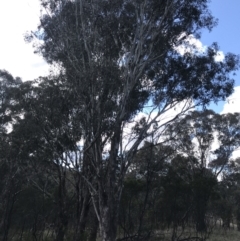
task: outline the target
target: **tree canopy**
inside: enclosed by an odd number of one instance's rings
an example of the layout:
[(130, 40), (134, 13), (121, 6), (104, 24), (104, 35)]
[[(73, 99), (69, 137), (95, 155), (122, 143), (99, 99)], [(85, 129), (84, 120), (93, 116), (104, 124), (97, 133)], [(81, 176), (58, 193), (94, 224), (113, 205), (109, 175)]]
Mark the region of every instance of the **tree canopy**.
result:
[[(70, 221), (68, 210), (71, 194), (76, 198), (76, 220), (74, 240), (82, 238), (91, 204), (97, 219), (93, 223), (98, 223), (103, 241), (111, 241), (116, 240), (119, 215), (119, 209), (125, 176), (131, 168), (143, 142), (158, 135), (160, 141), (166, 142), (166, 133), (172, 128), (172, 134), (178, 132), (178, 124), (183, 125), (185, 133), (180, 132), (179, 137), (188, 139), (187, 149), (191, 149), (191, 130), (186, 119), (181, 118), (195, 107), (207, 106), (211, 101), (223, 100), (233, 92), (234, 81), (232, 75), (239, 65), (238, 55), (227, 53), (223, 61), (217, 61), (216, 56), (219, 50), (218, 43), (214, 43), (204, 51), (200, 51), (188, 42), (190, 36), (199, 39), (203, 29), (211, 30), (217, 22), (209, 10), (207, 0), (119, 0), (115, 1), (83, 0), (40, 0), (43, 11), (38, 28), (26, 36), (26, 40), (34, 43), (36, 53), (42, 55), (46, 61), (56, 69), (45, 78), (40, 78), (34, 82), (22, 83), (10, 103), (17, 118), (10, 134), (18, 157), (21, 157), (21, 162), (35, 170), (35, 174), (31, 178), (35, 188), (52, 198), (56, 204), (57, 215), (56, 220), (56, 240), (63, 241)], [(203, 155), (211, 142), (212, 128), (206, 125), (204, 118), (211, 118), (204, 112), (193, 116), (195, 123), (194, 130), (198, 130), (194, 136), (205, 139), (200, 144)], [(222, 124), (219, 137), (225, 146), (216, 151), (215, 155), (220, 158), (213, 163), (217, 169), (221, 164), (220, 157), (224, 157), (227, 148), (233, 148), (234, 143), (225, 138), (225, 134), (230, 134), (228, 124), (239, 126), (237, 115), (229, 123)], [(205, 209), (201, 211), (201, 207), (195, 209), (201, 214), (195, 216), (199, 231), (204, 230)], [(47, 176), (48, 172), (54, 173), (50, 179), (56, 183), (57, 190), (55, 195), (49, 195)], [(197, 171), (193, 179), (202, 187), (202, 178), (210, 175), (207, 170), (202, 177)], [(161, 169), (158, 165), (148, 160), (147, 169), (153, 165)], [(206, 170), (205, 160), (201, 158), (202, 165)], [(40, 178), (40, 172), (46, 172), (44, 178)], [(210, 194), (204, 199), (206, 203), (210, 199)], [(164, 144), (162, 150), (170, 150)], [(2, 92), (7, 94), (8, 87)], [(144, 117), (138, 117), (144, 111)], [(223, 161), (228, 161), (229, 154)], [(172, 110), (175, 114), (170, 116)]]

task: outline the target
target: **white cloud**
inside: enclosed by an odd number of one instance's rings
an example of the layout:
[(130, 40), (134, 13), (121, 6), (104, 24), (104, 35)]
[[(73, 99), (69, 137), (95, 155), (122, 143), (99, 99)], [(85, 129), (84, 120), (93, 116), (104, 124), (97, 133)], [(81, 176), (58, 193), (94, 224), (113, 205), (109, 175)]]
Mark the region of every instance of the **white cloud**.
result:
[[(190, 100), (186, 100), (170, 105), (172, 106), (167, 106), (165, 112), (158, 113), (158, 110), (151, 111), (149, 107), (149, 109), (145, 109), (144, 111), (137, 114), (130, 123), (126, 123), (124, 127), (123, 128), (123, 139), (122, 144), (123, 150), (129, 150), (135, 142), (136, 140), (137, 135), (134, 133), (132, 129), (136, 124), (138, 122), (143, 118), (145, 118), (147, 124), (152, 122), (151, 126), (148, 131), (149, 135), (144, 141), (148, 140), (149, 141), (155, 140), (154, 141), (154, 142), (159, 143), (163, 141), (165, 137), (164, 136), (164, 128), (166, 123), (170, 122), (175, 118), (180, 115), (182, 116), (183, 115), (188, 113), (194, 109), (194, 103)], [(143, 141), (140, 146), (139, 147), (143, 146)], [(155, 131), (155, 133), (151, 132)]]
[(38, 0), (13, 0), (9, 1), (0, 1), (0, 30), (1, 34), (0, 43), (0, 69), (5, 69), (10, 72), (13, 76), (17, 76), (22, 77), (23, 80), (31, 80), (41, 75), (47, 75), (48, 71), (48, 66), (41, 57), (33, 53), (33, 49), (30, 44), (25, 43), (24, 38), (24, 34), (28, 31), (35, 30), (39, 22), (40, 10), (40, 5)]
[(240, 86), (238, 86), (234, 88), (234, 90), (233, 94), (229, 97), (227, 99), (224, 104), (223, 109), (221, 113), (222, 114), (231, 113), (240, 112), (240, 107), (239, 109), (240, 103)]
[[(204, 46), (200, 40), (196, 38), (192, 35), (188, 35), (184, 40), (182, 44), (174, 48), (182, 55), (183, 55), (187, 53), (198, 54), (204, 53), (206, 51), (207, 47), (208, 46)], [(178, 38), (181, 39), (183, 38), (187, 35), (183, 34)]]
[[(234, 88), (234, 90), (233, 94), (229, 97), (227, 99), (224, 104), (222, 112), (220, 114), (234, 113), (239, 112), (240, 112), (240, 86), (238, 86)], [(234, 159), (240, 157), (240, 152), (239, 148), (232, 153), (232, 158)]]
[(218, 51), (215, 56), (215, 61), (218, 62), (222, 62), (224, 60), (225, 56), (223, 52), (224, 51)]
[[(185, 34), (182, 34), (179, 38), (179, 40), (183, 38), (185, 38), (182, 44), (174, 48), (176, 49), (179, 54), (183, 55), (187, 53), (196, 54), (202, 54), (206, 52), (207, 48), (207, 46), (203, 44), (200, 40), (196, 38), (192, 35), (187, 36), (187, 38)], [(223, 51), (217, 51), (215, 56), (215, 60), (216, 62), (220, 62), (224, 60), (225, 57)]]
[(240, 152), (239, 147), (237, 150), (233, 151), (231, 158), (234, 160), (240, 157)]

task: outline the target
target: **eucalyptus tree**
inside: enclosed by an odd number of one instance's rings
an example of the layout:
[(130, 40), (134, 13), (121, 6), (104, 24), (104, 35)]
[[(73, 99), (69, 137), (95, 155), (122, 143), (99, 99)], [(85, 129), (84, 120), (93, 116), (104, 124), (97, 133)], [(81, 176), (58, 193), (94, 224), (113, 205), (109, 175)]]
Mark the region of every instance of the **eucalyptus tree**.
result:
[(239, 149), (240, 145), (240, 114), (238, 113), (227, 113), (229, 114), (217, 115), (216, 116), (216, 120), (214, 130), (215, 128), (215, 134), (218, 141), (219, 146), (215, 149), (213, 153), (214, 155), (213, 159), (210, 161), (209, 166), (214, 170), (214, 174), (218, 176), (219, 175), (227, 168), (232, 161), (233, 159), (233, 153)]
[(239, 183), (240, 179), (240, 172), (239, 174), (240, 168), (240, 161), (239, 157), (231, 160), (223, 172), (223, 177), (220, 183), (219, 184), (220, 190), (219, 194), (220, 198), (219, 202), (217, 202), (216, 209), (217, 214), (222, 218), (223, 222), (223, 226), (226, 228), (230, 228), (230, 222), (233, 222), (233, 220), (236, 220), (237, 228), (238, 231), (240, 231), (240, 204), (239, 200), (240, 194), (240, 187)]
[(162, 194), (165, 187), (163, 184), (163, 180), (167, 173), (169, 168), (170, 160), (174, 157), (175, 153), (173, 149), (169, 146), (160, 144), (154, 144), (149, 142), (145, 142), (143, 147), (139, 149), (133, 161), (130, 169), (127, 173), (124, 182), (124, 189), (120, 207), (119, 228), (122, 238), (122, 239), (147, 240), (151, 239), (154, 234), (154, 230), (164, 225), (161, 209), (162, 208), (159, 204), (159, 200), (163, 200)]
[(168, 126), (167, 134), (171, 141), (171, 146), (180, 154), (188, 158), (191, 168), (188, 169), (193, 183), (194, 201), (196, 217), (196, 226), (197, 230), (202, 232), (207, 230), (206, 221), (206, 217), (209, 201), (212, 194), (217, 185), (216, 178), (226, 169), (227, 169), (231, 160), (233, 152), (240, 146), (240, 117), (239, 113), (222, 115), (216, 113), (211, 110), (206, 110), (202, 111), (194, 111), (189, 113), (174, 123)]
[(1, 175), (0, 186), (0, 217), (1, 215), (0, 224), (0, 235), (3, 240), (7, 240), (14, 206), (17, 199), (17, 197), (21, 190), (21, 176), (18, 165), (18, 158), (19, 157), (15, 156), (16, 150), (12, 144), (11, 133), (11, 125), (19, 118), (14, 113), (10, 107), (16, 105), (15, 93), (21, 82), (21, 78), (14, 78), (10, 73), (5, 70), (0, 70), (0, 171)]
[(213, 193), (213, 187), (217, 185), (217, 180), (211, 173), (206, 171), (203, 175), (198, 167), (192, 167), (192, 158), (182, 156), (178, 154), (172, 161), (163, 183), (164, 191), (162, 195), (162, 199), (160, 205), (160, 209), (162, 209), (163, 217), (168, 227), (172, 227), (172, 240), (181, 240), (187, 237), (190, 239), (206, 240), (212, 230), (212, 225), (206, 222), (205, 215), (206, 211), (208, 211), (208, 206), (206, 202)]
[[(27, 36), (28, 40), (35, 40), (36, 51), (48, 61), (58, 67), (66, 88), (70, 91), (81, 117), (78, 124), (82, 131), (79, 135), (83, 148), (83, 155), (91, 170), (90, 179), (89, 174), (83, 176), (85, 181), (88, 186), (99, 222), (103, 241), (116, 240), (118, 213), (122, 190), (124, 177), (140, 145), (147, 137), (151, 136), (158, 130), (162, 131), (166, 125), (194, 106), (224, 99), (232, 93), (234, 80), (229, 76), (238, 66), (238, 58), (233, 54), (226, 54), (223, 62), (216, 62), (216, 55), (219, 49), (216, 42), (205, 51), (199, 52), (189, 41), (189, 36), (199, 38), (202, 29), (210, 30), (216, 25), (216, 21), (210, 13), (207, 0), (176, 0), (172, 1), (158, 0), (136, 0), (100, 1), (74, 0), (70, 1), (62, 0), (40, 0), (43, 11), (37, 31), (33, 32)], [(166, 112), (173, 110), (180, 105), (180, 111), (174, 117), (166, 119)], [(147, 114), (139, 120), (136, 115), (143, 110), (147, 110)], [(179, 50), (185, 48), (184, 54)]]
[[(81, 161), (80, 150), (77, 143), (81, 134), (81, 129), (76, 121), (82, 117), (78, 115), (78, 111), (74, 106), (75, 102), (72, 99), (72, 95), (63, 83), (60, 76), (56, 79), (52, 76), (45, 79), (39, 79), (33, 82), (25, 82), (19, 87), (18, 98), (18, 110), (21, 110), (23, 117), (13, 127), (13, 132), (12, 132), (14, 144), (19, 147), (18, 157), (21, 159), (22, 168), (24, 168), (30, 184), (55, 204), (55, 220), (53, 223), (55, 228), (56, 240), (63, 240), (68, 227), (70, 213), (68, 212), (71, 198), (77, 194), (76, 203), (76, 216), (80, 216), (82, 210), (87, 210), (81, 208), (81, 193), (76, 193), (81, 183), (78, 177)], [(88, 199), (85, 201), (88, 205), (90, 198), (82, 197)], [(52, 188), (56, 189), (55, 193)]]
[(240, 145), (240, 117), (239, 113), (220, 115), (211, 110), (204, 110), (202, 111), (194, 111), (190, 112), (171, 125), (168, 126), (167, 135), (171, 142), (171, 144), (177, 152), (192, 158), (192, 166), (197, 167), (203, 170), (210, 167), (217, 178), (228, 165), (234, 151), (238, 149)]

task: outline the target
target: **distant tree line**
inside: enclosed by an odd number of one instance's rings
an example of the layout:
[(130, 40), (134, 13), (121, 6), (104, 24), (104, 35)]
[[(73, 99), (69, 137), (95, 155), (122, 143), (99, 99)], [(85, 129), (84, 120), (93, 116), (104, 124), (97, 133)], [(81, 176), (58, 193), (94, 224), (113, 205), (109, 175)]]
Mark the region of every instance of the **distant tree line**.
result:
[[(1, 71), (2, 104), (1, 109), (1, 123), (0, 210), (1, 240), (84, 240), (95, 241), (100, 234), (98, 218), (96, 212), (98, 198), (94, 190), (98, 188), (96, 178), (92, 173), (91, 167), (82, 154), (82, 147), (68, 137), (76, 135), (68, 125), (74, 126), (74, 122), (69, 120), (69, 115), (70, 104), (66, 105), (62, 102), (53, 82), (43, 83), (34, 88), (34, 82), (23, 82), (19, 79), (14, 79), (7, 71)], [(239, 202), (240, 186), (240, 161), (231, 159), (232, 153), (240, 146), (240, 113), (220, 115), (210, 110), (190, 112), (167, 127), (164, 133), (164, 142), (156, 143), (150, 139), (138, 150), (125, 176), (123, 183), (123, 191), (119, 209), (119, 216), (117, 224), (117, 234), (118, 240), (150, 240), (154, 237), (164, 240), (180, 240), (193, 239), (206, 240), (220, 219), (224, 228), (230, 228), (230, 223), (234, 222), (240, 231), (240, 206)], [(102, 161), (107, 162), (109, 157), (105, 156)], [(26, 113), (22, 119), (23, 106)], [(89, 184), (94, 186), (89, 190)], [(84, 176), (89, 176), (87, 181)], [(169, 230), (168, 236), (165, 230)]]

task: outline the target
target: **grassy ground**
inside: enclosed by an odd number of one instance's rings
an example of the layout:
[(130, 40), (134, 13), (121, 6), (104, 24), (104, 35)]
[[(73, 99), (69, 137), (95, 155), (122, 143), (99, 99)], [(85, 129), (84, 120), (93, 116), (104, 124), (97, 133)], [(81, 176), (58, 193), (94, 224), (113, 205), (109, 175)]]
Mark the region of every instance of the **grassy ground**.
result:
[[(207, 240), (208, 241), (240, 241), (240, 233), (238, 230), (237, 232), (237, 227), (225, 230), (223, 228), (219, 227), (215, 227)], [(164, 230), (166, 231), (162, 231), (156, 232), (156, 236), (151, 240), (158, 241), (171, 241), (172, 231), (170, 230)], [(189, 236), (193, 237), (198, 235), (195, 235), (193, 230), (188, 230), (188, 233), (187, 231), (180, 237), (180, 241), (182, 239), (189, 238)], [(192, 233), (191, 234), (191, 235), (188, 234)]]
[(236, 230), (230, 230), (226, 231), (218, 229), (216, 229), (212, 232), (214, 233), (210, 236), (209, 241), (240, 241), (240, 232)]
[[(240, 232), (235, 229), (236, 230), (231, 229), (229, 230), (225, 230), (222, 228), (216, 227), (218, 228), (215, 228), (210, 236), (207, 240), (208, 241), (240, 241)], [(162, 231), (159, 233), (157, 232), (155, 237), (152, 238), (153, 241), (171, 241), (171, 231), (169, 230), (165, 230), (167, 231)], [(23, 234), (21, 241), (32, 241), (34, 240), (33, 236), (29, 233), (25, 233), (27, 234)], [(50, 236), (49, 233), (50, 232), (44, 232), (43, 237), (44, 238), (40, 240), (47, 241), (53, 241), (54, 239), (51, 234)], [(72, 235), (66, 235), (65, 241), (72, 240), (72, 237), (69, 237)], [(10, 239), (13, 241), (17, 241), (20, 240), (18, 235), (18, 238), (14, 238)], [(100, 236), (99, 238), (98, 236), (97, 241), (101, 241)], [(184, 234), (183, 236), (180, 238), (184, 238)], [(192, 235), (194, 235), (193, 232)]]

